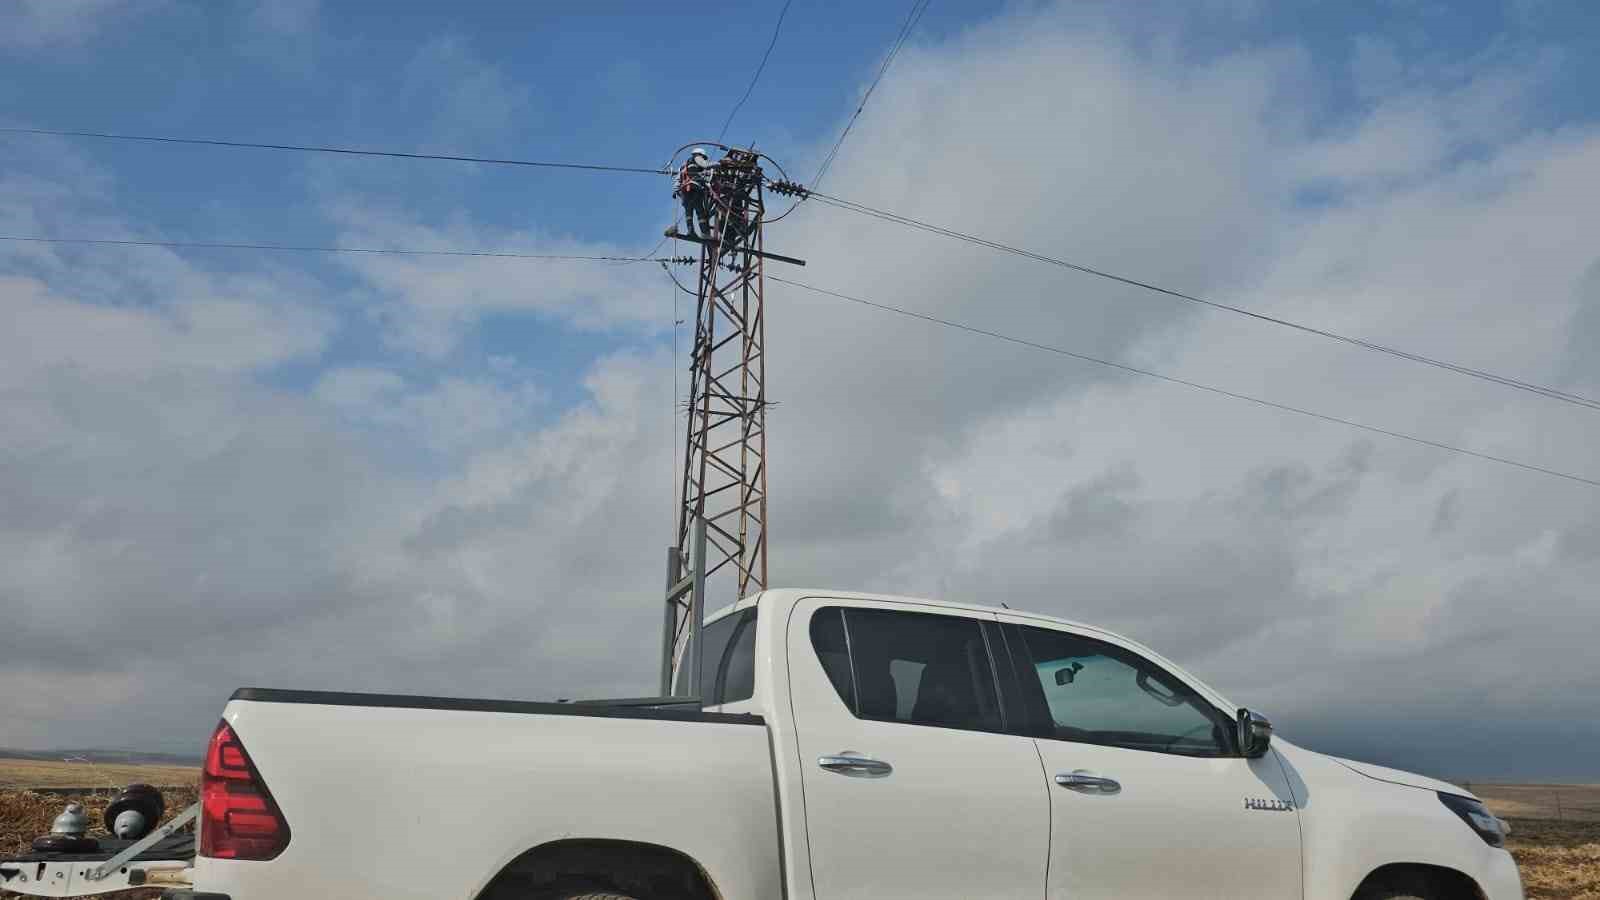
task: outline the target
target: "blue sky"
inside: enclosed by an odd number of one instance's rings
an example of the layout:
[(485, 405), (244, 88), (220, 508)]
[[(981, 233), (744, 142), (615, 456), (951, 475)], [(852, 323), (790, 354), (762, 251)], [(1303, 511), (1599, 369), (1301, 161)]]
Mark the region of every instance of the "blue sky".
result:
[[(13, 324), (0, 343), (0, 605), (0, 675), (22, 687), (0, 699), (5, 745), (101, 744), (108, 721), (130, 746), (195, 747), (229, 689), (240, 684), (540, 697), (647, 691), (661, 545), (670, 541), (674, 293), (653, 266), (0, 245), (0, 299)], [(1068, 615), (1128, 631), (1317, 746), (1457, 776), (1593, 776), (1595, 678), (1582, 638), (1600, 629), (1590, 586), (1600, 581), (1600, 497), (1559, 481), (1147, 382), (769, 286), (774, 581), (965, 599)], [(1589, 236), (1599, 231), (1600, 140), (1590, 86), (1600, 81), (1600, 18), (1587, 2), (1205, 2), (976, 4), (934, 1), (828, 175), (838, 195), (1348, 334), (1594, 396), (1600, 393), (1600, 260)], [(682, 142), (714, 138), (765, 49), (780, 3), (684, 10), (651, 5), (6, 0), (0, 38), (0, 125), (656, 167)], [(597, 253), (647, 251), (675, 212), (666, 178), (0, 134), (0, 234)], [(768, 244), (810, 259), (808, 283), (1592, 478), (1600, 426), (1589, 413), (814, 205), (769, 230)], [(766, 71), (731, 129), (808, 178), (869, 83), (910, 4), (794, 1)]]

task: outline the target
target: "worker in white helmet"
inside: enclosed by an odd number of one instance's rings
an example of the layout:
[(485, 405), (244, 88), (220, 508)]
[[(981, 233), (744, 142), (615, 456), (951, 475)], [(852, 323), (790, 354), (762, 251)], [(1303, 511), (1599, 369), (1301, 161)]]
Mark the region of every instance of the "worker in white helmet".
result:
[(711, 175), (715, 164), (711, 162), (703, 148), (694, 147), (680, 170), (673, 196), (682, 199), (685, 231), (692, 236), (696, 233), (696, 219), (699, 223), (699, 237), (710, 238), (713, 233), (712, 218)]

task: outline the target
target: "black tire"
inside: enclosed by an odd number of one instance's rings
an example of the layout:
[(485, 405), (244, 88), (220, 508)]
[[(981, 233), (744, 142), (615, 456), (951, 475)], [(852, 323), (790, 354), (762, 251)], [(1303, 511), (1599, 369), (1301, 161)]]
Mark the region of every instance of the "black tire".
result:
[(1357, 894), (1355, 900), (1446, 900), (1445, 894), (1438, 890), (1427, 877), (1419, 874), (1406, 873), (1383, 877), (1380, 881), (1364, 886)]
[(511, 882), (494, 886), (482, 896), (483, 900), (646, 900), (635, 895), (622, 893), (610, 888), (597, 886), (592, 883), (538, 888), (531, 888)]

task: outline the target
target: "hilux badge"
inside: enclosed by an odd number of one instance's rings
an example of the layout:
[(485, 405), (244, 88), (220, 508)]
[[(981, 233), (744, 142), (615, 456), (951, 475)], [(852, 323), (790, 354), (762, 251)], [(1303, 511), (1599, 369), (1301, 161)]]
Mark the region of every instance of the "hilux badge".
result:
[(1244, 808), (1248, 810), (1277, 811), (1290, 811), (1295, 808), (1294, 803), (1290, 801), (1271, 799), (1254, 798), (1246, 797), (1244, 801)]

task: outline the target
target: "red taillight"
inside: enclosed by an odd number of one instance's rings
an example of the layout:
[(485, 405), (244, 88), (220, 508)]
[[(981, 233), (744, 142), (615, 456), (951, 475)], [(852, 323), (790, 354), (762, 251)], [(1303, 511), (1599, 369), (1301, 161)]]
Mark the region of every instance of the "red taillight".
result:
[(219, 723), (208, 744), (201, 781), (200, 855), (211, 858), (249, 860), (268, 860), (278, 856), (290, 841), (289, 827), (241, 743), (226, 721)]

